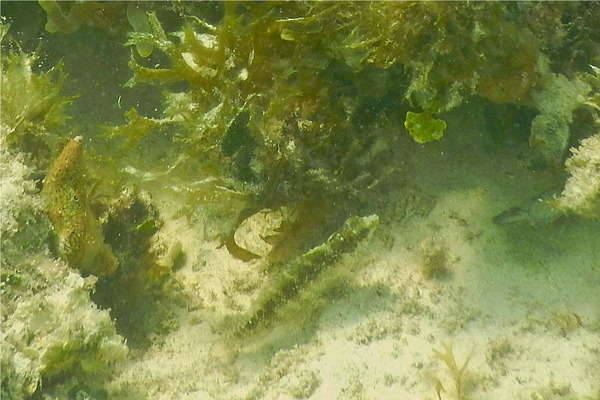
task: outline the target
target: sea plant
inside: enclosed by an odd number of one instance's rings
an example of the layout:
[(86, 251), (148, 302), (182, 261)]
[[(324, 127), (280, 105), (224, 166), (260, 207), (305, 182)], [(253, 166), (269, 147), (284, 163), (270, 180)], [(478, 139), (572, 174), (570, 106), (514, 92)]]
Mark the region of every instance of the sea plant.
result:
[(446, 123), (442, 120), (433, 118), (430, 113), (426, 112), (422, 113), (414, 113), (409, 111), (406, 115), (406, 119), (404, 124), (409, 133), (415, 141), (421, 144), (441, 139), (443, 137), (443, 133), (446, 128)]
[[(70, 392), (101, 394), (103, 384), (113, 376), (115, 364), (124, 360), (128, 352), (124, 338), (117, 333), (108, 311), (99, 309), (90, 298), (96, 281), (95, 277), (84, 278), (64, 261), (53, 258), (51, 246), (52, 227), (46, 212), (46, 204), (40, 196), (39, 177), (50, 161), (53, 148), (60, 140), (49, 133), (59, 133), (59, 127), (66, 118), (63, 108), (71, 100), (61, 92), (62, 75), (59, 66), (43, 73), (32, 70), (37, 56), (28, 54), (3, 42), (1, 79), (2, 83), (1, 100), (0, 153), (2, 220), (0, 225), (2, 274), (0, 285), (2, 324), (0, 343), (2, 376), (0, 398), (25, 399), (38, 397), (67, 398)], [(76, 154), (80, 142), (74, 141), (67, 152)], [(63, 193), (54, 200), (67, 201)], [(82, 213), (80, 207), (75, 213)]]
[[(337, 64), (314, 44), (300, 46), (283, 27), (288, 16), (300, 13), (303, 7), (297, 4), (282, 6), (265, 3), (259, 5), (224, 3), (221, 24), (213, 24), (192, 15), (188, 18), (179, 33), (166, 34), (155, 13), (147, 13), (152, 33), (132, 32), (129, 45), (148, 44), (167, 57), (168, 62), (157, 67), (133, 56), (130, 64), (134, 75), (128, 86), (149, 82), (167, 85), (171, 82), (182, 82), (188, 90), (167, 94), (164, 115), (160, 120), (142, 117), (135, 111), (129, 111), (130, 123), (113, 131), (114, 135), (130, 140), (132, 136), (142, 137), (154, 128), (177, 127), (177, 141), (181, 141), (189, 163), (196, 163), (203, 174), (246, 196), (246, 205), (223, 237), (234, 255), (243, 253), (231, 239), (237, 227), (247, 217), (264, 208), (296, 207), (301, 214), (292, 232), (307, 228), (307, 220), (326, 225), (318, 240), (323, 240), (347, 218), (349, 210), (334, 209), (334, 204), (344, 197), (350, 209), (364, 189), (375, 185), (383, 167), (375, 158), (373, 148), (378, 141), (377, 152), (383, 152), (385, 141), (393, 141), (393, 136), (358, 129), (356, 118), (360, 104), (354, 104), (348, 95), (357, 91), (348, 81), (350, 70)], [(320, 242), (316, 241), (310, 244), (298, 244), (306, 250)], [(319, 210), (316, 205), (326, 206)]]
[(71, 103), (74, 97), (65, 95), (62, 91), (65, 77), (60, 63), (49, 70), (37, 73), (33, 71), (38, 58), (38, 54), (28, 54), (20, 50), (7, 33), (3, 36), (1, 61), (2, 65), (1, 84), (2, 88), (0, 122), (2, 138), (7, 149), (16, 153), (23, 152), (30, 155), (30, 161), (35, 162), (39, 170), (45, 169), (50, 161), (52, 152), (56, 150), (59, 140), (49, 133), (63, 126), (68, 117), (65, 111), (66, 106)]
[[(444, 342), (442, 351), (433, 349), (435, 358), (442, 362), (447, 368), (451, 375), (454, 385), (457, 397), (460, 400), (465, 400), (468, 398), (464, 384), (465, 371), (472, 356), (472, 353), (459, 365), (454, 354), (453, 347), (450, 343)], [(441, 383), (436, 387), (438, 398), (441, 398), (440, 392), (443, 391), (443, 387)]]
[[(495, 103), (537, 106), (532, 95), (541, 78), (542, 42), (557, 48), (562, 42), (535, 35), (533, 16), (551, 12), (533, 5), (520, 7), (506, 3), (465, 4), (397, 2), (393, 3), (346, 2), (342, 13), (337, 3), (266, 3), (256, 4), (227, 2), (214, 9), (189, 9), (181, 28), (171, 34), (165, 31), (157, 14), (136, 12), (135, 19), (147, 21), (142, 28), (130, 33), (129, 45), (156, 49), (152, 57), (145, 59), (132, 55), (130, 66), (134, 74), (128, 85), (151, 83), (167, 89), (164, 111), (159, 118), (144, 117), (133, 111), (129, 111), (130, 123), (113, 131), (129, 140), (142, 137), (156, 128), (172, 133), (202, 173), (250, 197), (246, 208), (255, 210), (294, 203), (322, 192), (333, 198), (357, 198), (353, 195), (376, 182), (385, 157), (374, 157), (373, 150), (387, 148), (387, 157), (393, 157), (394, 138), (376, 128), (402, 122), (416, 141), (425, 142), (441, 138), (446, 122), (432, 117), (456, 107), (469, 97), (478, 96)], [(554, 16), (578, 11), (568, 7), (550, 6)]]

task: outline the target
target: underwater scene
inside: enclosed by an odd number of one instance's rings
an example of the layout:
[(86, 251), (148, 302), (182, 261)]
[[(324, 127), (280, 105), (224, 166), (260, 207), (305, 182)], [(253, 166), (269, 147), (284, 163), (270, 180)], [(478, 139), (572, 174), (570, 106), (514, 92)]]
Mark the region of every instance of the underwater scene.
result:
[(600, 400), (600, 2), (313, 2), (73, 1), (38, 0), (1, 2), (0, 214), (1, 254), (1, 400), (76, 400), (295, 400)]

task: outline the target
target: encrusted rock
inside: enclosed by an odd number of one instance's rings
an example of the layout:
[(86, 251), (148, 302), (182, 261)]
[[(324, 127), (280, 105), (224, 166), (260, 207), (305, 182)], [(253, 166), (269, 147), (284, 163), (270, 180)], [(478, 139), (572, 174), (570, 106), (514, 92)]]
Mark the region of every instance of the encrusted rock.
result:
[(112, 274), (116, 270), (117, 264), (116, 259), (111, 249), (105, 242), (101, 229), (90, 208), (86, 188), (86, 182), (84, 176), (82, 137), (77, 137), (70, 140), (57, 158), (52, 164), (45, 179), (42, 194), (47, 205), (48, 216), (53, 226), (58, 239), (58, 254), (65, 259), (71, 267), (80, 271), (85, 275), (92, 274), (98, 276), (104, 276)]

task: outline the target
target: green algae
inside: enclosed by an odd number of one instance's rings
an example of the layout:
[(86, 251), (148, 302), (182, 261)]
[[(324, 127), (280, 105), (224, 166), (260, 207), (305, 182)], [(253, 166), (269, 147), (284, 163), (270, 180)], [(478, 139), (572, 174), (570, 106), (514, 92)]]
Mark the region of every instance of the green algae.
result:
[(422, 144), (441, 139), (443, 137), (443, 133), (447, 126), (445, 121), (433, 118), (431, 114), (427, 112), (419, 113), (409, 112), (406, 115), (406, 119), (404, 124), (409, 133), (416, 142)]

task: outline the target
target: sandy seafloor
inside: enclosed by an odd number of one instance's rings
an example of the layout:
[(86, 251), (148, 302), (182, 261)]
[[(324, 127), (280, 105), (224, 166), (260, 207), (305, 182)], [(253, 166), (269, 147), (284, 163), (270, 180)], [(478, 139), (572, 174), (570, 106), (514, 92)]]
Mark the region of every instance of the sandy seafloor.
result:
[[(110, 386), (114, 394), (126, 392), (128, 387), (146, 394), (148, 399), (174, 400), (237, 399), (463, 399), (500, 400), (599, 399), (600, 387), (600, 222), (566, 217), (549, 225), (496, 225), (492, 217), (556, 185), (552, 172), (528, 168), (526, 144), (493, 146), (480, 113), (474, 105), (465, 105), (444, 117), (449, 127), (442, 140), (422, 146), (412, 142), (404, 130), (406, 148), (399, 152), (397, 187), (389, 190), (389, 213), (371, 239), (341, 261), (340, 271), (348, 271), (337, 293), (327, 293), (320, 302), (321, 312), (275, 322), (272, 327), (251, 338), (239, 339), (232, 335), (223, 321), (247, 309), (263, 282), (259, 261), (245, 263), (232, 257), (206, 228), (215, 223), (214, 215), (199, 208), (191, 219), (173, 217), (181, 206), (180, 199), (148, 185), (165, 225), (160, 234), (168, 241), (181, 241), (186, 262), (172, 273), (182, 297), (170, 307), (172, 320), (168, 330), (153, 337), (149, 349), (133, 352)], [(45, 47), (60, 53), (83, 55), (74, 62), (65, 59), (70, 91), (83, 93), (70, 110), (75, 120), (88, 117), (87, 127), (106, 122), (129, 106), (123, 91), (123, 109), (117, 108), (117, 95), (103, 93), (121, 85), (130, 73), (125, 69), (112, 69), (92, 59), (98, 48), (87, 44), (83, 36)], [(425, 278), (421, 244), (430, 239), (448, 249), (448, 273), (440, 279)], [(453, 373), (434, 353), (451, 347), (462, 373), (460, 396), (455, 389)], [(113, 47), (125, 61), (129, 52), (118, 43)], [(315, 316), (314, 329), (305, 319)], [(94, 128), (83, 134), (92, 138)]]
[[(424, 146), (409, 146), (415, 156), (402, 162), (402, 191), (389, 199), (393, 215), (360, 249), (341, 263), (352, 272), (339, 296), (328, 296), (314, 331), (301, 332), (302, 318), (273, 324), (274, 333), (264, 332), (251, 339), (235, 340), (219, 321), (226, 315), (248, 308), (248, 294), (236, 292), (240, 281), (260, 285), (259, 262), (244, 263), (233, 258), (225, 249), (203, 238), (201, 211), (193, 220), (167, 218), (174, 211), (172, 198), (155, 197), (166, 221), (165, 231), (182, 241), (187, 262), (173, 274), (186, 294), (186, 304), (176, 310), (176, 327), (137, 359), (130, 361), (115, 381), (116, 387), (130, 384), (144, 389), (152, 399), (226, 399), (245, 398), (268, 399), (437, 399), (441, 384), (441, 399), (598, 399), (600, 381), (600, 223), (566, 218), (549, 225), (496, 225), (492, 217), (547, 188), (551, 173), (532, 170), (519, 160), (522, 150), (490, 151), (480, 118), (456, 113), (448, 118), (450, 128), (442, 141)], [(448, 274), (438, 279), (425, 278), (421, 246), (424, 240), (434, 240), (448, 249)], [(451, 346), (459, 369), (467, 362), (461, 381), (461, 396), (457, 394), (452, 372), (433, 351), (443, 352)], [(473, 138), (465, 146), (465, 134)]]

